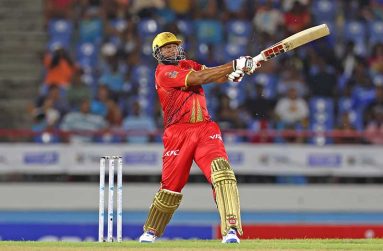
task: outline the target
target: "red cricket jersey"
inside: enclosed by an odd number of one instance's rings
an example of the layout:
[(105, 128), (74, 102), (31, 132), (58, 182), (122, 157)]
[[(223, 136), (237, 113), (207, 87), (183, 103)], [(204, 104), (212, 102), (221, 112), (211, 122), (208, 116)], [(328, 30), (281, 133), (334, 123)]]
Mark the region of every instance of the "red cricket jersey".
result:
[(164, 120), (164, 129), (174, 124), (185, 123), (195, 123), (205, 121), (211, 121), (210, 115), (208, 113), (204, 91), (201, 86), (186, 86), (186, 81), (189, 74), (193, 71), (197, 71), (201, 70), (203, 66), (192, 60), (181, 60), (178, 65), (170, 65), (158, 64), (155, 74), (155, 82), (157, 91), (163, 111)]

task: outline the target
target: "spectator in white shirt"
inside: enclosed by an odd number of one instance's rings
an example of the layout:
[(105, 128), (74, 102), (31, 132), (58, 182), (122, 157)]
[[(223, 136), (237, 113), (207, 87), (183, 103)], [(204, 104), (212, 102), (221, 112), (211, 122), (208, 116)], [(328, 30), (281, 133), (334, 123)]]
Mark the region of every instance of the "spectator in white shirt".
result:
[[(277, 129), (286, 129), (297, 130), (302, 129), (306, 127), (309, 110), (306, 101), (302, 98), (298, 97), (296, 88), (289, 88), (287, 94), (287, 96), (282, 98), (278, 101), (276, 105), (275, 112), (276, 118), (278, 122)], [(300, 138), (292, 137), (296, 142), (300, 142), (301, 140)]]

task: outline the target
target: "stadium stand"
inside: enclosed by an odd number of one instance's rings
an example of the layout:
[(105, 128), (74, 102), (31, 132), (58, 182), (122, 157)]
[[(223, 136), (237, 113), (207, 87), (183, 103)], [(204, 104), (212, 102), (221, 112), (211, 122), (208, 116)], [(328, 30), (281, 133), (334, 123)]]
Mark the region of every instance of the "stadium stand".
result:
[[(326, 40), (315, 42), (267, 63), (255, 75), (246, 78), (238, 87), (228, 83), (218, 88), (220, 93), (228, 97), (231, 109), (247, 110), (246, 97), (249, 86), (259, 83), (263, 85), (263, 96), (270, 102), (272, 111), (291, 84), (296, 86), (300, 97), (310, 104), (316, 100), (325, 100), (332, 108), (319, 111), (314, 109), (316, 105), (311, 105), (310, 125), (307, 130), (333, 130), (347, 112), (351, 124), (359, 131), (363, 131), (366, 124), (365, 108), (375, 100), (374, 86), (379, 85), (372, 79), (379, 79), (382, 74), (382, 17), (378, 3), (351, 3), (343, 1), (316, 0), (310, 2), (302, 1), (298, 4), (281, 3), (277, 1), (239, 1), (235, 4), (229, 1), (216, 0), (194, 3), (189, 6), (178, 5), (171, 1), (160, 1), (147, 6), (136, 5), (129, 1), (123, 3), (112, 0), (108, 6), (102, 1), (84, 1), (80, 4), (68, 4), (63, 7), (52, 3), (45, 7), (46, 40), (38, 38), (49, 54), (57, 48), (65, 48), (74, 64), (77, 77), (91, 90), (93, 100), (100, 85), (107, 85), (111, 93), (111, 97), (120, 109), (123, 118), (128, 117), (131, 104), (138, 101), (144, 114), (153, 117), (157, 128), (161, 130), (160, 115), (156, 110), (157, 97), (153, 86), (155, 62), (151, 55), (151, 42), (155, 34), (165, 29), (174, 32), (184, 40), (184, 44), (188, 57), (210, 66), (218, 65), (241, 55), (254, 55), (261, 49), (290, 34), (294, 30), (326, 22), (333, 32)], [(224, 99), (212, 95), (216, 87), (206, 86), (206, 94), (209, 98), (208, 105), (213, 118), (218, 119), (217, 115)], [(244, 114), (232, 129), (243, 129), (254, 130), (255, 117)], [(268, 124), (269, 129), (280, 129), (273, 113)], [(260, 30), (260, 20), (255, 18), (258, 13), (271, 26)], [(40, 90), (46, 90), (44, 80), (47, 69), (40, 74)], [(30, 125), (39, 107), (35, 103), (30, 110)], [(43, 26), (40, 19), (40, 25), (32, 23), (36, 35)], [(317, 142), (314, 138), (306, 138), (305, 143)], [(41, 69), (43, 65), (34, 64), (28, 67)], [(293, 16), (299, 19), (299, 24), (291, 23)], [(32, 15), (43, 9), (34, 6)], [(316, 88), (321, 80), (326, 89)], [(335, 142), (326, 138), (325, 143), (331, 144)], [(62, 93), (64, 100), (67, 90), (63, 89)], [(10, 28), (13, 19), (8, 15)], [(121, 128), (121, 122), (112, 126)], [(36, 95), (43, 96), (45, 91), (41, 91)], [(16, 3), (28, 5), (24, 0)], [(40, 49), (36, 42), (34, 51)], [(1, 81), (10, 81), (3, 76)], [(345, 89), (349, 90), (349, 97), (345, 93)], [(60, 114), (60, 122), (65, 114)], [(317, 119), (326, 118), (325, 122)], [(75, 111), (80, 108), (72, 107)]]

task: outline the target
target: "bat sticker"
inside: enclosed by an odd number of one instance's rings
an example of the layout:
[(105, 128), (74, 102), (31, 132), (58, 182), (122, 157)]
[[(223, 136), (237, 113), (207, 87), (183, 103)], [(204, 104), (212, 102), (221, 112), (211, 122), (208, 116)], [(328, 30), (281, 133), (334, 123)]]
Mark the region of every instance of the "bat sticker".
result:
[(268, 60), (280, 54), (285, 52), (285, 51), (282, 44), (278, 44), (280, 45), (274, 45), (276, 46), (272, 47), (264, 52), (264, 54), (267, 60)]

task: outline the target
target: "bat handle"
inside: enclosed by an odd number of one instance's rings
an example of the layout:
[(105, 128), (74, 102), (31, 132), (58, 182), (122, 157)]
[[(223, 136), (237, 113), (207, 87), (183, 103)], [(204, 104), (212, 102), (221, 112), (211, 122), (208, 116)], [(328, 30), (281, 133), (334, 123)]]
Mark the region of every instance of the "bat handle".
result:
[(258, 54), (257, 56), (253, 57), (253, 59), (259, 62), (262, 61), (266, 61), (262, 54)]

